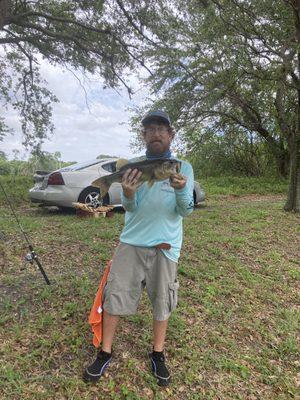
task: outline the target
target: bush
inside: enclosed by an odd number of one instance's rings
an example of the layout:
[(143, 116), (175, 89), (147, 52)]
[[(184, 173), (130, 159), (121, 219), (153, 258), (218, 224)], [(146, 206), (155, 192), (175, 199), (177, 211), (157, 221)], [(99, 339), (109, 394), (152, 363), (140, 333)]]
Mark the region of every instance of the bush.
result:
[[(229, 132), (219, 135), (208, 130), (200, 136), (197, 132), (194, 133), (195, 137), (188, 135), (186, 138), (188, 151), (187, 152), (187, 157), (191, 163), (195, 171), (205, 177), (213, 176), (217, 177), (221, 175), (238, 176), (276, 176), (276, 164), (266, 145), (260, 138), (240, 132)], [(199, 136), (203, 140), (199, 144)]]
[[(29, 202), (28, 191), (34, 184), (32, 177), (7, 175), (8, 176), (1, 176), (1, 182), (9, 198), (13, 205), (16, 204), (20, 204), (24, 202)], [(0, 186), (0, 205), (8, 204), (7, 203), (4, 193)]]
[(10, 167), (7, 161), (2, 159), (0, 159), (0, 176), (3, 175), (8, 175), (10, 172)]

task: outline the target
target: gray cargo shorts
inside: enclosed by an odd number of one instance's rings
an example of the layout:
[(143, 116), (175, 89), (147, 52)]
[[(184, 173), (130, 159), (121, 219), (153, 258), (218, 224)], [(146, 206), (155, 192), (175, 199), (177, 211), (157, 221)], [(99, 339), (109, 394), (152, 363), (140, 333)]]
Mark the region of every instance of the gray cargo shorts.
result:
[(108, 313), (112, 315), (131, 315), (136, 313), (143, 289), (146, 287), (147, 292), (153, 308), (153, 316), (155, 320), (162, 321), (168, 318), (177, 305), (179, 284), (177, 280), (177, 263), (167, 258), (160, 249), (134, 246), (120, 242), (114, 254), (110, 271), (103, 295), (103, 309)]

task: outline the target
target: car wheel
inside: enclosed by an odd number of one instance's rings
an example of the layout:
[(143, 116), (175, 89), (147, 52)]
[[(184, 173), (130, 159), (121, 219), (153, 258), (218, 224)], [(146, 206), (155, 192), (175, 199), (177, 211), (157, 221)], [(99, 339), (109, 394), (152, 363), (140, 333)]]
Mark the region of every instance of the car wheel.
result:
[(88, 187), (82, 191), (78, 199), (78, 202), (83, 203), (91, 207), (95, 208), (100, 206), (109, 204), (109, 198), (108, 193), (102, 200), (100, 197), (100, 191), (98, 188), (92, 187)]

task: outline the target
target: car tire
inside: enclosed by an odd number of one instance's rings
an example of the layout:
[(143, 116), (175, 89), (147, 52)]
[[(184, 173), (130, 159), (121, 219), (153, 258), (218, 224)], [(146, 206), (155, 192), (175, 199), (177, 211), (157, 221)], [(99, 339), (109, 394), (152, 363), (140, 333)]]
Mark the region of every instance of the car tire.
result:
[(194, 206), (196, 203), (196, 192), (197, 191), (193, 190), (193, 194)]
[(100, 197), (96, 197), (100, 195), (100, 191), (99, 188), (94, 187), (90, 186), (83, 190), (79, 196), (78, 201), (78, 202), (89, 205), (90, 206), (94, 208), (95, 208), (102, 205), (108, 205), (109, 203), (109, 196), (110, 195), (106, 194), (102, 201)]

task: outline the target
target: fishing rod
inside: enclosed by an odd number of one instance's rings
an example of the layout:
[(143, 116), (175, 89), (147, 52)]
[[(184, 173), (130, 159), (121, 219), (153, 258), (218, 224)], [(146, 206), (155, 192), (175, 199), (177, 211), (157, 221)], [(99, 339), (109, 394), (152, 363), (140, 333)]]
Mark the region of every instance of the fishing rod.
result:
[(2, 184), (0, 179), (0, 185), (3, 191), (8, 204), (9, 204), (11, 210), (24, 237), (30, 251), (25, 257), (25, 261), (26, 261), (32, 264), (35, 262), (37, 265), (45, 280), (47, 285), (50, 285), (50, 282), (39, 260), (37, 255), (34, 250), (32, 245), (29, 240), (27, 235), (23, 229), (18, 218), (8, 197), (3, 185)]

